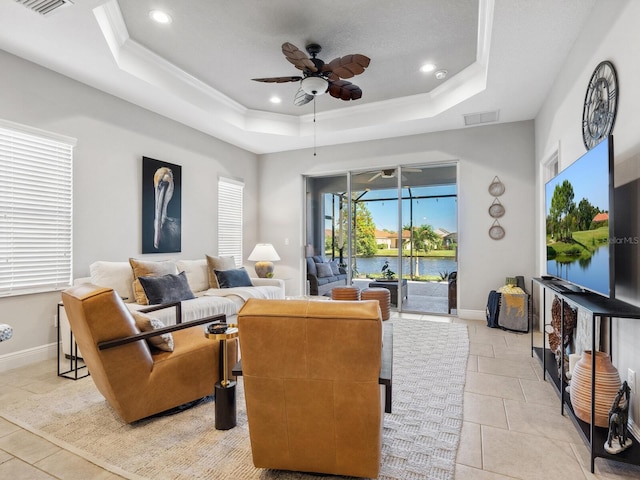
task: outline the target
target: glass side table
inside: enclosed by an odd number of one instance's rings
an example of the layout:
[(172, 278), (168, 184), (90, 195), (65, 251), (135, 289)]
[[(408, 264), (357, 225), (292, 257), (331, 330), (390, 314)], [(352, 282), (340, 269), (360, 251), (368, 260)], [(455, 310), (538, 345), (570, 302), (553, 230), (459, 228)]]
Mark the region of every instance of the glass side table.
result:
[(222, 380), (215, 384), (215, 428), (219, 430), (227, 430), (236, 426), (236, 382), (228, 379), (228, 350), (227, 341), (238, 337), (238, 329), (234, 324), (229, 324), (225, 331), (220, 333), (211, 333), (205, 330), (205, 336), (210, 339), (220, 341), (220, 347), (222, 351), (222, 357), (221, 374)]

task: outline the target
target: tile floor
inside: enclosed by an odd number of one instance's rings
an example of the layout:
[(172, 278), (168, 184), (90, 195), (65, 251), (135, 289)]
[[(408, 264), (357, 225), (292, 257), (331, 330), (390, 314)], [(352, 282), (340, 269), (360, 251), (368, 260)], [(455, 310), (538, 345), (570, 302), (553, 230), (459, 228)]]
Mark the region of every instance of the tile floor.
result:
[[(465, 320), (449, 317), (402, 314), (406, 317), (426, 320), (465, 323), (469, 328), (470, 350), (464, 404), (464, 423), (457, 457), (456, 480), (560, 479), (565, 480), (601, 479), (605, 480), (640, 479), (640, 467), (596, 459), (596, 475), (590, 474), (588, 451), (568, 418), (560, 416), (559, 400), (549, 383), (541, 381), (541, 368), (537, 360), (530, 356), (530, 335), (511, 333), (496, 329), (488, 329), (485, 322)], [(121, 478), (7, 421), (0, 419), (0, 479), (61, 479), (68, 480), (105, 479), (113, 480)], [(70, 380), (57, 378), (55, 360), (50, 360), (0, 374), (0, 406), (37, 392), (43, 392)]]

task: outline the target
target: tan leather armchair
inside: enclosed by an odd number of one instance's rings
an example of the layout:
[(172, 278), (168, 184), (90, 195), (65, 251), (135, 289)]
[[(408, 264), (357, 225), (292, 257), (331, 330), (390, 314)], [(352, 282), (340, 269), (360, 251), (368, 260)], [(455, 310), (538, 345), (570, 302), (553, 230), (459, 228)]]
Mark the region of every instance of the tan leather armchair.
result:
[(374, 300), (357, 302), (298, 300), (266, 300), (250, 299), (238, 313), (238, 322), (242, 359), (241, 363), (253, 460), (255, 467), (376, 478), (379, 472), (385, 395), (380, 383), (383, 329), (378, 302)]
[[(62, 298), (72, 331), (82, 353), (85, 362), (98, 389), (125, 423), (129, 423), (215, 393), (214, 386), (220, 379), (220, 342), (206, 339), (202, 324), (225, 318), (220, 316), (182, 323), (147, 333), (140, 333), (132, 316), (113, 289), (84, 284), (62, 291)], [(149, 336), (171, 331), (174, 339), (174, 352), (167, 352), (150, 348), (146, 340)], [(235, 339), (229, 342), (230, 363), (235, 361)]]

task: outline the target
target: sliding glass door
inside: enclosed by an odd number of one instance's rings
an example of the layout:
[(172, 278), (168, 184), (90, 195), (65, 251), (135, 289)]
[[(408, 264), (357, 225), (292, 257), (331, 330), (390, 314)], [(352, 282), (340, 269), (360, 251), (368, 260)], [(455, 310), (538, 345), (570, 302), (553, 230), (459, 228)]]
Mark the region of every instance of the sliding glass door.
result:
[(374, 283), (396, 291), (394, 309), (424, 313), (448, 314), (448, 282), (450, 274), (457, 270), (457, 195), (456, 164), (442, 165), (406, 166), (353, 172), (337, 175), (307, 178), (306, 256), (323, 255), (329, 260), (338, 259), (349, 275), (348, 281), (362, 289)]

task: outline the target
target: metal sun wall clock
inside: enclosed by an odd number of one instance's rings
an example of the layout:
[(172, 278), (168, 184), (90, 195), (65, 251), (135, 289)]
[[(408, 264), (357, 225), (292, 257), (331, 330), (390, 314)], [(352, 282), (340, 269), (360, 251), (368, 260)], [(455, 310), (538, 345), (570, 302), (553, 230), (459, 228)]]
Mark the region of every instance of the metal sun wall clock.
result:
[(612, 132), (616, 116), (619, 91), (616, 72), (612, 62), (604, 61), (597, 66), (592, 75), (588, 85), (583, 106), (582, 127), (583, 142), (587, 150), (591, 149)]

